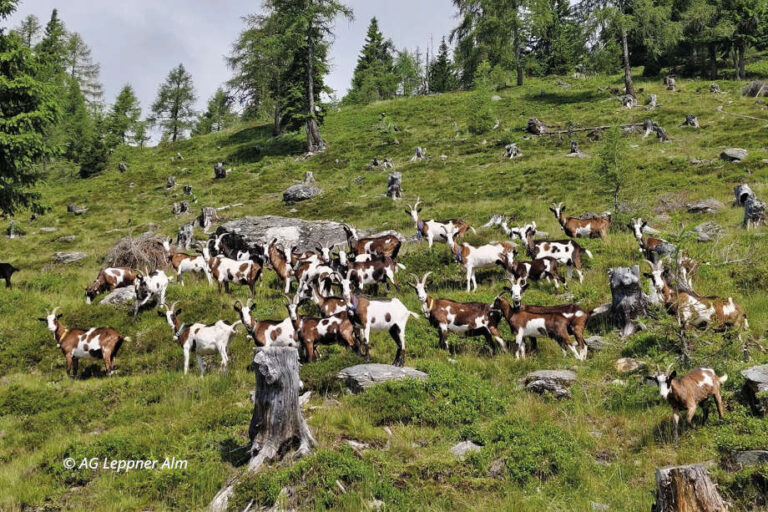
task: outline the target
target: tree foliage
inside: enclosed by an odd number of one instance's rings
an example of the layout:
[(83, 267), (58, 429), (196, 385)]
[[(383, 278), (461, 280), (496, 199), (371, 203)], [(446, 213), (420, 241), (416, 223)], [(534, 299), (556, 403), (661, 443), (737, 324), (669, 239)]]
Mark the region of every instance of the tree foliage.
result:
[(211, 133), (220, 131), (232, 125), (238, 116), (232, 111), (232, 97), (225, 92), (222, 88), (218, 88), (214, 95), (209, 99), (206, 111), (201, 114), (193, 128), (192, 135), (198, 135)]
[(191, 75), (186, 70), (182, 63), (170, 71), (166, 79), (159, 88), (156, 100), (152, 105), (153, 121), (159, 125), (163, 132), (163, 137), (173, 142), (184, 137), (185, 133), (193, 126), (195, 113), (193, 108), (196, 97)]
[(105, 142), (107, 146), (112, 147), (122, 144), (133, 142), (140, 122), (141, 114), (141, 107), (132, 87), (127, 83), (121, 90), (118, 95), (106, 118), (105, 127), (107, 133)]
[(448, 46), (445, 38), (442, 38), (436, 58), (430, 63), (428, 71), (428, 84), (429, 92), (445, 92), (453, 90), (458, 87), (458, 82), (450, 56)]
[(352, 87), (345, 99), (347, 103), (369, 103), (373, 101), (392, 98), (396, 92), (398, 84), (398, 78), (394, 71), (394, 61), (393, 54), (394, 46), (391, 40), (385, 40), (379, 28), (377, 19), (373, 17), (370, 22), (364, 45), (359, 56), (352, 80)]

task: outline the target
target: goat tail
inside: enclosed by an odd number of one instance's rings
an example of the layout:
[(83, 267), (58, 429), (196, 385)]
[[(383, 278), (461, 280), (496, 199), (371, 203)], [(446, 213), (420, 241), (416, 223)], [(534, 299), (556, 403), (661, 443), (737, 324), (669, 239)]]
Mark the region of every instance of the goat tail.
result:
[(420, 315), (409, 310), (408, 311), (409, 315), (413, 317), (414, 318), (420, 318)]
[(127, 337), (122, 337), (123, 341), (129, 343), (133, 342), (133, 339), (131, 337), (125, 336)]
[(726, 374), (724, 374), (720, 377), (718, 377), (719, 383), (721, 384), (725, 383), (728, 379), (728, 375)]
[(406, 268), (406, 266), (398, 262), (397, 264), (396, 262), (397, 267), (401, 269), (401, 270), (405, 270)]
[(593, 259), (593, 256), (590, 250), (586, 249), (584, 251), (589, 258), (592, 259)]
[(477, 233), (476, 229), (472, 226), (469, 226), (469, 229), (472, 230), (473, 234), (477, 234)]
[(230, 329), (233, 331), (235, 331), (237, 326), (240, 324), (243, 324), (242, 320), (239, 320), (230, 325)]
[(745, 315), (743, 324), (744, 326), (744, 330), (749, 330), (749, 324), (748, 320)]

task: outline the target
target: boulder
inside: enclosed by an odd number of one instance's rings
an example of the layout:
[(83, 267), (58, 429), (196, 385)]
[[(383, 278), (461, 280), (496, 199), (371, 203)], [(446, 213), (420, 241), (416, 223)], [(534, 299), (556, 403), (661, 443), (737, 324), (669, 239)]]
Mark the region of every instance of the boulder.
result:
[(736, 451), (731, 454), (734, 463), (740, 468), (760, 464), (768, 464), (768, 450), (748, 450), (744, 451)]
[[(274, 216), (251, 217), (249, 216), (224, 223), (217, 230), (217, 235), (227, 232), (242, 240), (247, 247), (253, 248), (269, 244), (273, 239), (277, 239), (277, 243), (287, 247), (293, 247), (300, 251), (314, 250), (323, 244), (331, 246), (346, 246), (347, 239), (341, 223), (330, 221), (309, 221), (297, 218)], [(407, 241), (404, 236), (394, 231), (372, 232), (357, 230), (360, 236), (375, 236), (387, 234), (393, 234), (403, 241)]]
[(116, 289), (107, 295), (102, 299), (101, 304), (106, 304), (114, 306), (118, 306), (131, 303), (131, 304), (135, 301), (136, 295), (133, 287), (124, 287)]
[(482, 451), (482, 446), (477, 444), (472, 441), (464, 441), (453, 446), (450, 450), (452, 454), (460, 459), (464, 459), (467, 453)]
[(733, 162), (738, 162), (743, 160), (748, 157), (748, 151), (744, 149), (738, 148), (728, 148), (722, 152), (720, 156), (722, 160)]
[(697, 240), (699, 242), (707, 242), (711, 241), (718, 236), (722, 232), (722, 227), (718, 224), (712, 221), (708, 221), (699, 225), (694, 228), (694, 232), (698, 235)]
[(693, 213), (714, 213), (724, 208), (724, 204), (717, 200), (713, 198), (708, 198), (706, 199), (702, 199), (686, 205), (688, 212)]
[(62, 236), (57, 239), (59, 242), (66, 243), (71, 243), (75, 241), (77, 237), (74, 235), (64, 235), (66, 236)]
[(595, 335), (585, 339), (585, 343), (590, 350), (597, 351), (603, 350), (605, 348), (610, 344), (604, 342), (601, 336)]
[(427, 379), (427, 374), (409, 367), (398, 367), (391, 365), (374, 363), (357, 365), (343, 369), (337, 374), (337, 378), (345, 382), (345, 383), (353, 393), (359, 393), (371, 386), (378, 383), (395, 380), (400, 380), (410, 378), (421, 380)]
[(491, 96), (491, 101), (500, 101), (503, 99), (498, 95), (495, 95)]
[(69, 264), (85, 259), (88, 255), (83, 252), (56, 252), (53, 257), (55, 263), (60, 264)]
[(744, 390), (745, 394), (750, 400), (752, 407), (755, 412), (764, 414), (768, 408), (768, 364), (748, 368), (740, 372), (745, 379)]
[(644, 362), (631, 358), (621, 358), (615, 361), (615, 366), (616, 370), (622, 373), (627, 373), (634, 372), (641, 368), (645, 366)]
[(40, 230), (41, 233), (52, 233), (58, 231), (58, 228), (54, 227), (41, 227)]
[(297, 184), (290, 187), (283, 192), (283, 201), (287, 203), (292, 203), (306, 200), (321, 194), (322, 192), (318, 187), (309, 184), (301, 183), (302, 184)]
[(550, 394), (558, 399), (571, 398), (571, 393), (569, 389), (570, 385), (575, 382), (577, 378), (575, 372), (568, 370), (540, 370), (529, 373), (521, 380), (527, 391), (536, 393), (541, 395)]

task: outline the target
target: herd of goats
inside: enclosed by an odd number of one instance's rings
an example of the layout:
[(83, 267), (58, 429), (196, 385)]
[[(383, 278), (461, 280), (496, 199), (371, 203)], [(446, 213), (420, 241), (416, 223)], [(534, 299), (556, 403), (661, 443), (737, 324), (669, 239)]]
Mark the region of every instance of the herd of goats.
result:
[[(405, 267), (396, 261), (402, 242), (395, 234), (361, 238), (353, 227), (343, 224), (349, 248), (333, 252), (326, 246), (302, 253), (273, 242), (236, 251), (227, 244), (227, 233), (212, 237), (194, 256), (172, 249), (170, 239), (162, 244), (179, 284), (183, 286), (186, 272), (202, 273), (209, 282), (229, 292), (230, 284), (248, 285), (253, 297), (254, 287), (267, 267), (276, 273), (288, 298), (295, 280), (297, 289), (287, 305), (288, 317), (281, 320), (254, 319), (255, 303), (236, 300), (233, 305), (241, 319), (233, 324), (221, 320), (212, 325), (184, 322), (177, 304), (166, 305), (166, 292), (170, 279), (162, 269), (147, 272), (125, 267), (103, 268), (85, 294), (88, 304), (101, 293), (132, 286), (135, 292), (134, 318), (153, 298), (184, 354), (184, 373), (188, 373), (190, 354), (195, 353), (201, 374), (206, 370), (201, 356), (219, 353), (222, 370), (228, 367), (228, 347), (241, 323), (256, 345), (302, 347), (308, 362), (318, 358), (317, 346), (338, 343), (369, 359), (370, 332), (388, 331), (398, 347), (393, 365), (404, 365), (406, 325), (410, 317), (419, 318), (397, 298), (377, 298), (379, 285), (399, 287), (394, 274)], [(527, 341), (535, 351), (537, 337), (550, 337), (581, 361), (588, 357), (583, 332), (592, 312), (575, 303), (553, 306), (523, 305), (522, 296), (530, 282), (547, 282), (567, 288), (567, 281), (560, 269), (566, 267), (568, 278), (575, 272), (583, 282), (583, 256), (593, 256), (573, 239), (582, 237), (606, 239), (611, 226), (611, 214), (566, 218), (562, 202), (551, 207), (568, 240), (536, 240), (536, 222), (509, 228), (506, 219), (497, 217), (483, 227), (499, 225), (510, 240), (476, 246), (455, 241), (473, 229), (460, 218), (441, 221), (421, 219), (420, 200), (405, 211), (412, 218), (419, 239), (426, 239), (431, 249), (435, 242), (446, 243), (454, 259), (465, 269), (467, 291), (477, 290), (476, 269), (500, 265), (505, 270), (509, 283), (491, 304), (480, 302), (460, 302), (430, 295), (426, 289), (430, 271), (408, 283), (416, 292), (423, 314), (438, 332), (440, 345), (447, 349), (449, 332), (462, 336), (483, 336), (493, 351), (508, 349), (497, 327), (504, 317), (514, 337), (516, 358), (525, 358)], [(668, 266), (675, 253), (664, 240), (645, 235), (646, 221), (634, 218), (630, 226), (643, 258), (650, 267), (645, 276), (651, 280), (651, 298), (678, 317), (685, 328), (748, 329), (745, 311), (730, 298), (706, 297), (694, 293), (690, 277), (696, 263), (678, 253), (676, 265)], [(42, 318), (66, 357), (67, 374), (75, 377), (79, 358), (102, 358), (108, 375), (114, 371), (114, 359), (123, 342), (131, 340), (112, 328), (74, 329), (63, 325), (58, 307)], [(718, 377), (711, 369), (699, 367), (680, 379), (668, 370), (651, 376), (659, 383), (662, 396), (673, 406), (677, 426), (680, 410), (686, 410), (689, 425), (698, 404), (712, 395), (722, 416), (719, 386), (728, 376)], [(310, 301), (317, 306), (318, 316), (301, 314), (298, 307)], [(518, 259), (521, 255), (513, 238), (519, 239), (529, 260)]]

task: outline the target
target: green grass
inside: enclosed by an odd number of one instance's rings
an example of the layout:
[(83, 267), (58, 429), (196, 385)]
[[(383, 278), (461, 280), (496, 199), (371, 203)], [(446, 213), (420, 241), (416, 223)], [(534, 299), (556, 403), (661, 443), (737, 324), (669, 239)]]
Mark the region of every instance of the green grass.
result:
[[(403, 176), (407, 202), (421, 196), (425, 218), (460, 217), (479, 227), (495, 212), (513, 216), (515, 224), (536, 220), (541, 230), (563, 236), (547, 206), (563, 200), (571, 212), (612, 210), (612, 200), (593, 174), (601, 144), (580, 131), (573, 136), (591, 159), (567, 159), (569, 136), (529, 138), (523, 130), (528, 117), (574, 128), (654, 119), (669, 131), (671, 143), (629, 135), (629, 182), (608, 241), (583, 240), (594, 254), (583, 285), (571, 284), (575, 300), (590, 308), (609, 299), (607, 268), (640, 263), (635, 241), (622, 224), (639, 214), (696, 258), (712, 264), (701, 267), (694, 284), (700, 293), (734, 297), (748, 312), (753, 340), (768, 330), (768, 244), (765, 228), (748, 232), (739, 228), (742, 210), (730, 207), (733, 185), (747, 181), (761, 198), (768, 197), (767, 110), (740, 95), (741, 83), (720, 81), (724, 94), (710, 95), (708, 81), (678, 80), (679, 92), (668, 92), (660, 82), (639, 80), (635, 86), (658, 95), (659, 108), (625, 110), (599, 87), (618, 85), (618, 77), (599, 77), (562, 87), (553, 80), (532, 80), (524, 87), (501, 91), (502, 101), (485, 101), (499, 127), (479, 135), (469, 131), (478, 98), (466, 92), (396, 100), (329, 113), (322, 133), (332, 145), (326, 153), (303, 161), (301, 133), (270, 139), (268, 125), (255, 125), (151, 149), (118, 148), (105, 174), (84, 181), (64, 162), (47, 166), (48, 180), (39, 187), (51, 211), (35, 221), (15, 219), (27, 236), (3, 242), (2, 259), (19, 267), (14, 289), (0, 291), (0, 509), (137, 510), (201, 510), (228, 478), (242, 470), (254, 379), (245, 369), (253, 350), (242, 334), (234, 340), (229, 374), (182, 375), (182, 353), (165, 322), (149, 310), (133, 321), (126, 310), (84, 303), (83, 290), (93, 279), (117, 239), (151, 230), (171, 236), (204, 206), (243, 205), (220, 212), (228, 218), (270, 214), (347, 221), (364, 228), (395, 229), (410, 236), (414, 229), (402, 203), (384, 198), (387, 173), (366, 168), (372, 157), (392, 157)], [(649, 510), (656, 466), (725, 458), (732, 449), (766, 447), (766, 419), (753, 417), (742, 401), (740, 369), (768, 358), (754, 349), (748, 363), (736, 336), (698, 331), (689, 336), (692, 365), (708, 365), (731, 376), (723, 391), (729, 413), (693, 431), (684, 430), (678, 446), (672, 442), (671, 410), (639, 376), (618, 375), (612, 363), (619, 357), (637, 357), (652, 366), (678, 361), (678, 372), (684, 370), (674, 319), (659, 309), (645, 331), (621, 342), (614, 333), (604, 333), (611, 346), (583, 363), (564, 357), (552, 341), (541, 340), (539, 355), (519, 362), (510, 354), (491, 356), (482, 339), (452, 339), (454, 355), (437, 347), (437, 333), (422, 319), (408, 322), (406, 363), (430, 373), (430, 381), (384, 384), (358, 396), (348, 396), (334, 377), (337, 371), (360, 360), (337, 347), (325, 348), (323, 360), (301, 368), (303, 382), (315, 393), (305, 414), (321, 446), (297, 464), (283, 463), (239, 483), (234, 500), (240, 511), (252, 499), (266, 507), (281, 499), (281, 488), (292, 487), (288, 505), (309, 509), (361, 510), (374, 498), (386, 503), (387, 510), (592, 510), (591, 501), (609, 504), (612, 510)], [(63, 356), (37, 317), (59, 305), (69, 326), (111, 325), (134, 339), (117, 355), (118, 375), (107, 380), (99, 363), (81, 364), (82, 380), (66, 379)], [(430, 288), (435, 294), (460, 300), (491, 301), (504, 285), (500, 271), (480, 271), (478, 292), (465, 293), (463, 274), (441, 244), (430, 251), (425, 244), (405, 246), (401, 258), (410, 273), (434, 270)], [(182, 304), (185, 319), (203, 322), (237, 319), (230, 302), (247, 294), (241, 286), (225, 298), (192, 277), (186, 287), (171, 286), (168, 299)], [(722, 492), (740, 509), (765, 507), (766, 469), (714, 472)], [(520, 391), (518, 379), (539, 368), (574, 368), (579, 376), (572, 399), (559, 402)], [(63, 458), (172, 458), (189, 460), (187, 469), (120, 473), (89, 469), (65, 470)], [(258, 318), (284, 317), (283, 296), (272, 272), (256, 293)], [(283, 190), (312, 170), (324, 195), (290, 207), (280, 202)], [(685, 232), (708, 219), (723, 225), (723, 238), (702, 245)], [(711, 196), (729, 206), (712, 216), (687, 214), (684, 203)], [(385, 333), (373, 335), (373, 361), (390, 363), (395, 346)], [(173, 217), (170, 209), (185, 184), (193, 185), (193, 213)], [(545, 285), (533, 285), (525, 296), (528, 303), (554, 304), (562, 301)], [(90, 255), (80, 265), (53, 265), (53, 252), (78, 249)], [(469, 439), (484, 447), (460, 462), (449, 453), (451, 445)], [(725, 147), (746, 147), (751, 155), (741, 164), (727, 164), (717, 158)], [(235, 169), (226, 180), (213, 180), (212, 166), (224, 160)], [(504, 143), (516, 142), (525, 156), (511, 161), (501, 159)], [(480, 230), (467, 241), (479, 243), (504, 236), (499, 232)], [(404, 286), (399, 296), (412, 311), (420, 308), (414, 293)], [(416, 145), (426, 147), (431, 161), (408, 163)], [(79, 217), (63, 213), (68, 203), (87, 204), (89, 212)], [(687, 113), (699, 115), (701, 130), (679, 128)], [(346, 447), (349, 438), (370, 444), (360, 455)], [(176, 175), (178, 188), (167, 192), (163, 184), (167, 176)], [(76, 234), (75, 243), (60, 243), (59, 236)], [(727, 112), (767, 119), (761, 122), (720, 112)], [(121, 160), (130, 167), (123, 175), (115, 169)]]

